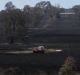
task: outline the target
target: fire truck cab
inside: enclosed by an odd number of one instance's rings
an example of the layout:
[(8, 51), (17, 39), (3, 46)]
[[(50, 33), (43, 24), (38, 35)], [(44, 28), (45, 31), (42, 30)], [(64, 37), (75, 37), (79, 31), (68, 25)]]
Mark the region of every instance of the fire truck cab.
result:
[(33, 47), (32, 49), (33, 53), (44, 53), (45, 51), (45, 47), (43, 46), (39, 46), (37, 47)]

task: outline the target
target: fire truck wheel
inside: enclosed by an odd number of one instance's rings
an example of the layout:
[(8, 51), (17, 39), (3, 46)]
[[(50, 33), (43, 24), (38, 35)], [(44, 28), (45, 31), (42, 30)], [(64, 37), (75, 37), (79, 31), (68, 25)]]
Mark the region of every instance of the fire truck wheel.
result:
[(43, 51), (39, 51), (39, 53), (44, 53), (44, 49)]

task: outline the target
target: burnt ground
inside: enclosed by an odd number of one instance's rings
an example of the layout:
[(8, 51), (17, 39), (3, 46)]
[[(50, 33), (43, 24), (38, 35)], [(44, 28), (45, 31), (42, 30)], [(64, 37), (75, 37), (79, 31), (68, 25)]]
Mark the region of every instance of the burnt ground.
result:
[(76, 52), (65, 50), (65, 51), (57, 53), (47, 53), (41, 54), (37, 53), (39, 54), (33, 53), (21, 54), (17, 54), (3, 53), (5, 54), (1, 53), (0, 56), (0, 74), (3, 73), (4, 73), (4, 75), (8, 74), (9, 75), (9, 74), (15, 72), (13, 73), (18, 73), (13, 75), (58, 75), (59, 70), (60, 68), (64, 63), (64, 62), (68, 56), (73, 56), (75, 59), (77, 63), (76, 64), (76, 65), (78, 69), (77, 69), (80, 73), (79, 69), (80, 70), (80, 51), (75, 50), (77, 51)]
[[(16, 66), (28, 71), (34, 70), (37, 69), (43, 69), (47, 70), (45, 69), (51, 70), (49, 69), (54, 70), (59, 69), (64, 62), (66, 60), (67, 56), (73, 56), (77, 62), (76, 64), (78, 67), (79, 70), (80, 68), (80, 30), (77, 26), (76, 28), (75, 26), (79, 21), (77, 23), (74, 21), (78, 21), (74, 19), (72, 21), (68, 18), (64, 19), (65, 20), (64, 22), (62, 18), (55, 23), (58, 23), (54, 25), (56, 26), (52, 25), (54, 26), (49, 26), (50, 29), (46, 30), (48, 29), (42, 29), (38, 30), (40, 29), (34, 30), (34, 29), (30, 32), (28, 37), (25, 38), (23, 43), (27, 44), (26, 45), (21, 47), (22, 46), (18, 46), (16, 47), (15, 45), (15, 49), (13, 44), (11, 48), (11, 44), (8, 48), (8, 46), (1, 45), (0, 49), (1, 48), (3, 48), (9, 50), (13, 49), (13, 47), (16, 51), (16, 49), (22, 47), (20, 48), (24, 47), (22, 48), (28, 47), (32, 47), (40, 45), (44, 45), (45, 47), (52, 48), (61, 48), (65, 51), (58, 53), (54, 53), (38, 54), (31, 53), (27, 54), (10, 54), (6, 53), (8, 54), (3, 53), (5, 54), (1, 53), (0, 56), (0, 66), (5, 68), (6, 67), (16, 67)], [(67, 28), (67, 25), (71, 25), (70, 27), (68, 26)], [(66, 26), (63, 25), (65, 24)], [(60, 26), (62, 27), (57, 27)], [(55, 26), (55, 30), (54, 28)], [(64, 28), (65, 26), (65, 30)], [(71, 29), (72, 27), (72, 31)]]
[(67, 57), (68, 56), (72, 56), (76, 59), (77, 63), (78, 66), (79, 64), (78, 68), (80, 65), (80, 52), (76, 52), (78, 51), (71, 53), (73, 52), (68, 52), (64, 51), (66, 52), (52, 53), (38, 54), (33, 53), (25, 54), (12, 54), (6, 53), (8, 54), (3, 53), (5, 54), (0, 54), (0, 66), (6, 67), (15, 66), (21, 67), (24, 68), (31, 68), (29, 67), (33, 68), (31, 67), (36, 68), (37, 67), (42, 68), (46, 68), (50, 67), (55, 68), (55, 69), (59, 67), (63, 64)]

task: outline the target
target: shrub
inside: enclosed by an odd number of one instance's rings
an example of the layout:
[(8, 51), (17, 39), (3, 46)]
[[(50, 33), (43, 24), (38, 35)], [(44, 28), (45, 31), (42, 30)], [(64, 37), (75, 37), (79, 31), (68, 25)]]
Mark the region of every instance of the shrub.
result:
[(59, 74), (57, 75), (76, 75), (76, 70), (75, 72), (76, 68), (76, 64), (75, 66), (76, 61), (72, 56), (68, 56), (65, 62), (62, 66), (59, 71)]

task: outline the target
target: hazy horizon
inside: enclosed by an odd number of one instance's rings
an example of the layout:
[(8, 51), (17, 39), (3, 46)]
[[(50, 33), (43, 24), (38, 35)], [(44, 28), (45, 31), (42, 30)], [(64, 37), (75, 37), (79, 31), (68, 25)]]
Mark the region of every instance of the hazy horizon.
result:
[(80, 0), (19, 0), (21, 1), (17, 0), (0, 0), (0, 10), (6, 9), (5, 8), (5, 4), (10, 1), (12, 1), (14, 5), (18, 8), (21, 8), (21, 10), (24, 6), (25, 5), (35, 6), (36, 4), (37, 3), (41, 1), (50, 1), (52, 5), (56, 6), (54, 5), (60, 5), (62, 7), (66, 8), (70, 8), (75, 5), (80, 5)]

